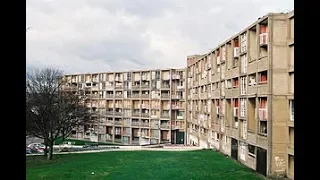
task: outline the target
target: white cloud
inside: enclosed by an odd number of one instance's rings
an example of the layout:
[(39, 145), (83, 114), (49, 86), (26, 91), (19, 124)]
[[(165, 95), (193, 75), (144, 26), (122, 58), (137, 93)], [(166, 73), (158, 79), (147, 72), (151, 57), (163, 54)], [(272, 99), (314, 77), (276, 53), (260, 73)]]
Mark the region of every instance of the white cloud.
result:
[(293, 0), (284, 0), (280, 1), (274, 0), (267, 1), (257, 0), (202, 0), (198, 1), (188, 0), (160, 0), (156, 1), (144, 0), (36, 0), (27, 0), (27, 26), (33, 26), (27, 34), (27, 67), (41, 67), (48, 66), (62, 68), (66, 73), (85, 72), (118, 71), (145, 68), (184, 67), (186, 63), (186, 56), (192, 54), (206, 52), (255, 21), (259, 17), (271, 12), (276, 12), (293, 9)]

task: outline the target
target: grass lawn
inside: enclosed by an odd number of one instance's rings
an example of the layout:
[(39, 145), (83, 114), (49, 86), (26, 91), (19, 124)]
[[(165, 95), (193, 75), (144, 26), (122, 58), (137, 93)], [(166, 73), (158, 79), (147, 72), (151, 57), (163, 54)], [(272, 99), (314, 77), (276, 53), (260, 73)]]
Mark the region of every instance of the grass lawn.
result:
[[(264, 178), (246, 167), (218, 153), (211, 150), (202, 150), (200, 151), (169, 152), (161, 151), (121, 151), (81, 154), (55, 155), (52, 161), (47, 161), (43, 156), (30, 156), (26, 157), (26, 170), (27, 180), (60, 180), (65, 179), (80, 180), (99, 179), (122, 180), (163, 180), (167, 179), (174, 180), (217, 180), (221, 179), (226, 180), (262, 180)], [(90, 172), (95, 172), (93, 176)]]
[[(91, 143), (89, 144), (93, 143), (97, 143), (98, 142), (95, 142), (88, 141), (84, 140), (70, 139), (65, 139), (65, 141), (74, 142), (73, 146), (74, 145), (85, 145), (87, 143)], [(98, 143), (100, 146), (101, 145), (115, 145), (120, 146), (117, 144), (109, 143), (99, 142)], [(62, 144), (62, 138), (61, 139), (57, 139), (55, 142), (55, 146), (56, 145)]]

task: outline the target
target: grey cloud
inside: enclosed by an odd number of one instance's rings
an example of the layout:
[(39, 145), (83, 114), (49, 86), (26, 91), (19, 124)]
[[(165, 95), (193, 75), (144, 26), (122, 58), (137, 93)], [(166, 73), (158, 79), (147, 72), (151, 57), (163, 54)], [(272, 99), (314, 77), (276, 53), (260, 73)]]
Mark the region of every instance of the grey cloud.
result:
[(36, 67), (53, 66), (61, 68), (67, 73), (112, 71), (154, 68), (175, 67), (182, 67), (186, 65), (186, 56), (195, 53), (206, 52), (245, 27), (252, 23), (260, 16), (264, 15), (270, 11), (276, 12), (293, 8), (293, 0), (285, 0), (281, 1), (273, 0), (268, 1), (256, 0), (203, 0), (199, 1), (187, 0), (160, 0), (156, 1), (144, 0), (27, 0), (27, 25), (33, 27), (27, 34), (27, 67)]

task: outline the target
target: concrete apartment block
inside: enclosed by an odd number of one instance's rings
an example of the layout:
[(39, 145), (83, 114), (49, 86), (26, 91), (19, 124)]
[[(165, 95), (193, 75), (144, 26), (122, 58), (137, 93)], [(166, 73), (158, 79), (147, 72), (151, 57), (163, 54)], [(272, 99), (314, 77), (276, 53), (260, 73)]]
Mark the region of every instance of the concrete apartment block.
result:
[(287, 13), (271, 13), (259, 19), (254, 23), (239, 33), (230, 38), (211, 51), (204, 55), (188, 56), (187, 78), (187, 143), (196, 145), (205, 148), (214, 148), (246, 165), (264, 175), (275, 176), (287, 175), (289, 178), (293, 178), (294, 156), (293, 144), (294, 128), (293, 118), (294, 106), (294, 25), (294, 12)]
[(185, 82), (186, 75), (184, 69), (160, 69), (158, 70), (132, 71), (128, 72), (114, 72), (64, 75), (67, 82), (64, 89), (72, 91), (86, 98), (85, 103), (91, 113), (91, 119), (98, 120), (98, 122), (74, 129), (71, 136), (74, 138), (97, 141), (120, 143), (130, 145), (137, 145), (167, 143), (180, 144), (185, 144), (185, 134), (186, 125), (185, 114), (186, 86)]
[(206, 148), (213, 148), (237, 160), (260, 173), (267, 176), (285, 176), (294, 179), (294, 55), (294, 12), (287, 13), (270, 13), (260, 18), (251, 25), (222, 43), (213, 50), (205, 54), (187, 56), (187, 67), (183, 69), (166, 69), (138, 71), (97, 73), (66, 75), (67, 83), (65, 88), (87, 98), (86, 103), (92, 119), (98, 119), (100, 122), (75, 129), (72, 133), (73, 138), (86, 139), (93, 141), (115, 142), (132, 145), (155, 144), (159, 143), (190, 144)]

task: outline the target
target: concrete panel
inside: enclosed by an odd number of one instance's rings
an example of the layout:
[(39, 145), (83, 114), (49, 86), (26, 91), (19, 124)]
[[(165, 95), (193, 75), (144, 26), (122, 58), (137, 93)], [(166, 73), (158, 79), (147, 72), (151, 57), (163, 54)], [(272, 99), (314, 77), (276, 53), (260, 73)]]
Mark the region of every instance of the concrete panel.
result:
[(250, 132), (248, 132), (247, 135), (247, 143), (254, 145), (256, 144), (257, 139), (257, 135)]
[(247, 89), (247, 94), (249, 95), (253, 95), (258, 93), (257, 85), (253, 86), (248, 86)]
[(211, 80), (213, 81), (211, 82), (215, 82), (220, 81), (220, 74), (215, 73), (217, 74), (213, 75)]
[(273, 76), (273, 80), (272, 78), (273, 84), (273, 92), (275, 95), (286, 94), (288, 93), (288, 83), (289, 79), (287, 78), (289, 78), (288, 73), (274, 73)]
[(257, 70), (257, 61), (253, 61), (249, 63), (248, 62), (247, 70), (247, 74), (251, 74), (256, 72)]
[(225, 93), (226, 98), (230, 98), (233, 97), (233, 90), (231, 89), (227, 89), (226, 88)]
[(262, 85), (258, 85), (258, 92), (257, 93), (261, 95), (265, 95), (269, 93), (269, 89), (268, 84), (264, 84)]
[(254, 170), (256, 170), (256, 158), (249, 155), (248, 154), (246, 158), (247, 160), (248, 161), (244, 162), (245, 165)]
[(257, 146), (262, 148), (267, 149), (268, 143), (267, 144), (268, 140), (267, 142), (267, 137), (262, 136), (258, 135), (257, 138), (256, 146), (257, 144)]
[(269, 64), (268, 57), (264, 57), (257, 61), (258, 63), (258, 72), (263, 71), (269, 69)]

